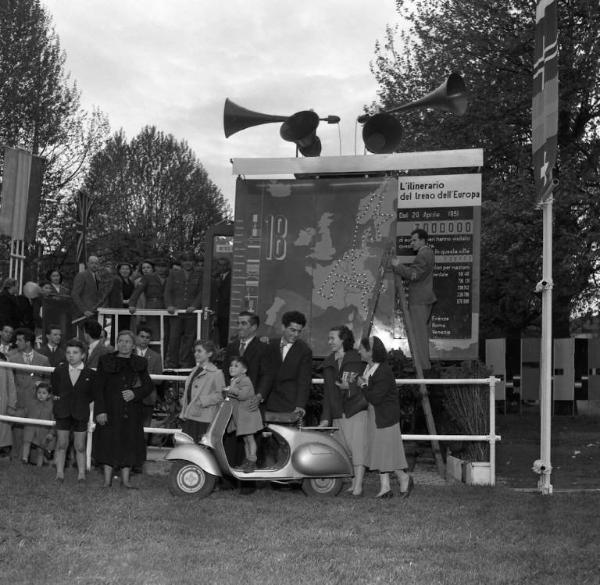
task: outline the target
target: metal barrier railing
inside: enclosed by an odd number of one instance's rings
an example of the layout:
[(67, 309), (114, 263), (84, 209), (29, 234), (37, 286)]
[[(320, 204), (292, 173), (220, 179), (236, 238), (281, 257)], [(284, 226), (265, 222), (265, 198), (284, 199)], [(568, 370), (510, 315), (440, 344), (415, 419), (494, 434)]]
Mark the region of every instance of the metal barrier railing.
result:
[(112, 333), (120, 331), (119, 322), (119, 318), (135, 319), (141, 317), (152, 317), (159, 320), (159, 332), (153, 332), (158, 334), (158, 339), (152, 342), (151, 345), (160, 347), (160, 352), (164, 361), (166, 356), (165, 337), (166, 319), (188, 314), (192, 314), (196, 316), (196, 339), (200, 339), (204, 337), (203, 332), (203, 324), (210, 316), (210, 311), (204, 310), (197, 310), (188, 313), (186, 310), (178, 310), (174, 313), (170, 313), (165, 309), (136, 309), (135, 313), (131, 314), (128, 309), (122, 308), (115, 308), (103, 307), (98, 309), (98, 318), (104, 327), (109, 326), (113, 328)]
[[(396, 379), (396, 385), (413, 385), (417, 384), (438, 385), (477, 385), (489, 387), (490, 418), (489, 423), (489, 433), (485, 435), (464, 435), (452, 434), (446, 435), (402, 434), (403, 441), (465, 441), (488, 442), (490, 454), (490, 484), (495, 486), (496, 448), (496, 442), (501, 441), (501, 436), (496, 434), (495, 407), (495, 386), (500, 380), (492, 376), (488, 378), (471, 379), (467, 378), (461, 379)], [(8, 415), (0, 415), (0, 421), (54, 427), (54, 421), (16, 417)], [(52, 372), (55, 368), (42, 366), (37, 366), (7, 362), (0, 362), (0, 367), (19, 370), (38, 371), (48, 373)], [(91, 469), (91, 440), (95, 425), (93, 417), (93, 402), (90, 406), (90, 417), (88, 423), (88, 439), (86, 449), (86, 461), (87, 469)], [(151, 434), (173, 435), (181, 430), (176, 428), (172, 429), (153, 427), (144, 427), (144, 432)], [(151, 380), (164, 380), (182, 382), (186, 381), (186, 376), (160, 375), (151, 375)], [(314, 377), (312, 384), (323, 384), (323, 379)]]

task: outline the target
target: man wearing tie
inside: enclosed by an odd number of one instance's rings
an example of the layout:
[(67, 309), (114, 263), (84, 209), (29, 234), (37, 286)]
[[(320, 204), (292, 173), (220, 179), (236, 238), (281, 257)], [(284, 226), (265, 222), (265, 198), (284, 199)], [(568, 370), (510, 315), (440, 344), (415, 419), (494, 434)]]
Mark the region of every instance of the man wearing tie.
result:
[[(50, 367), (50, 365), (47, 357), (42, 355), (34, 350), (35, 336), (32, 330), (24, 328), (20, 328), (15, 331), (16, 351), (12, 352), (9, 357), (10, 362), (29, 365)], [(35, 383), (47, 377), (37, 371), (18, 369), (20, 370), (13, 370), (17, 396), (17, 402), (16, 409), (17, 413), (23, 413), (35, 402)], [(14, 424), (13, 427), (13, 453), (21, 453), (23, 437), (23, 425)]]
[[(259, 340), (256, 335), (260, 322), (258, 315), (249, 311), (241, 311), (237, 320), (238, 337), (228, 344), (226, 350), (226, 356), (223, 368), (227, 381), (229, 380), (229, 367), (232, 357), (243, 356), (248, 363), (248, 369), (247, 374), (253, 385), (256, 394), (260, 397), (267, 395), (272, 384), (274, 372), (268, 356), (269, 352), (269, 346)], [(258, 405), (259, 401), (254, 401)]]
[(39, 348), (39, 353), (47, 357), (51, 367), (55, 367), (66, 360), (65, 352), (61, 349), (60, 345), (62, 338), (62, 330), (58, 325), (52, 324), (46, 327), (45, 331), (46, 343)]
[(103, 297), (100, 285), (99, 273), (100, 263), (99, 258), (95, 256), (90, 256), (87, 265), (87, 269), (75, 275), (71, 296), (76, 310), (74, 316), (83, 316), (87, 318), (94, 316), (103, 300)]
[[(269, 358), (269, 346), (257, 337), (257, 333), (260, 323), (258, 315), (249, 311), (243, 311), (238, 314), (237, 323), (238, 336), (227, 345), (223, 369), (227, 382), (230, 382), (229, 369), (232, 359), (239, 356), (243, 356), (248, 364), (247, 374), (251, 381), (256, 394), (250, 401), (252, 409), (256, 410), (260, 407), (262, 396), (267, 395), (272, 384), (274, 372), (272, 364)], [(228, 460), (235, 465), (240, 464), (245, 457), (243, 442), (240, 438), (236, 438), (235, 433), (229, 433), (224, 440), (224, 444)], [(245, 494), (252, 493), (255, 489), (255, 482), (245, 482), (240, 488), (240, 493)], [(261, 438), (259, 433), (256, 437), (259, 448), (259, 456), (262, 457)]]
[(274, 372), (271, 386), (257, 397), (265, 404), (266, 411), (285, 413), (293, 412), (300, 418), (304, 417), (312, 383), (312, 349), (299, 337), (306, 324), (306, 317), (299, 311), (290, 311), (283, 314), (282, 319), (282, 338), (271, 339), (269, 343), (269, 356)]

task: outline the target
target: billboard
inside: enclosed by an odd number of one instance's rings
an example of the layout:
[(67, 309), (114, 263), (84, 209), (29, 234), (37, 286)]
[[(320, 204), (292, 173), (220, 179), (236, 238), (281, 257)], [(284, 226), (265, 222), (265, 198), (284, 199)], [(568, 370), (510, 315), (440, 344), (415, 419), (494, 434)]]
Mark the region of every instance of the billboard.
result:
[[(410, 189), (405, 177), (385, 176), (370, 178), (325, 178), (286, 180), (237, 180), (231, 303), (231, 324), (242, 309), (257, 311), (261, 319), (261, 335), (280, 335), (280, 318), (285, 311), (298, 310), (306, 315), (308, 323), (303, 336), (313, 349), (315, 357), (328, 355), (327, 334), (332, 326), (348, 325), (358, 340), (368, 329), (377, 291), (381, 292), (373, 320), (373, 334), (379, 335), (387, 346), (407, 349), (401, 318), (396, 305), (394, 280), (390, 272), (379, 283), (379, 269), (386, 250), (395, 239), (400, 253), (413, 225), (427, 223), (437, 262), (434, 284), (440, 302), (436, 305), (432, 357), (464, 359), (476, 356), (478, 299), (479, 207), (472, 196), (454, 197), (454, 193), (477, 192), (481, 201), (480, 175), (452, 175), (444, 181), (451, 193), (447, 200), (418, 186), (424, 177), (415, 178)], [(472, 177), (479, 177), (478, 190), (470, 182)]]

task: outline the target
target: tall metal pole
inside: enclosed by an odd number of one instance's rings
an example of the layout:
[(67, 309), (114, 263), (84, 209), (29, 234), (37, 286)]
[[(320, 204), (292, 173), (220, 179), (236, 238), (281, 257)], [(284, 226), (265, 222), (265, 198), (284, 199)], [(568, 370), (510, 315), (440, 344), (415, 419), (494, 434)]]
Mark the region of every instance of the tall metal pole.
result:
[(552, 192), (558, 181), (554, 180), (550, 184), (546, 195), (541, 202), (543, 214), (543, 262), (542, 281), (538, 284), (538, 288), (542, 293), (542, 323), (541, 356), (540, 405), (541, 428), (540, 443), (541, 476), (538, 482), (538, 487), (541, 493), (547, 495), (552, 494), (551, 474), (552, 470), (551, 461), (551, 427), (552, 405), (552, 275), (553, 196)]

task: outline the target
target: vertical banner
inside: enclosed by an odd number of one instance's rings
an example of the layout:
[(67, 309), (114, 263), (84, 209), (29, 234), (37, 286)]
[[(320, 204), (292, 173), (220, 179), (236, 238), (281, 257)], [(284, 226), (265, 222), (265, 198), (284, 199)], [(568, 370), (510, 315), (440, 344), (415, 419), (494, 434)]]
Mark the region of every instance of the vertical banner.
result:
[[(397, 254), (404, 265), (409, 265), (415, 257), (409, 247), (411, 231), (422, 228), (429, 235), (428, 244), (435, 253), (434, 290), (438, 300), (433, 308), (430, 352), (432, 359), (476, 359), (478, 355), (479, 313), (479, 278), (481, 199), (481, 174), (458, 174), (454, 175), (408, 176), (398, 178)], [(402, 349), (408, 350), (404, 328), (397, 325), (395, 329), (395, 337), (403, 340)]]
[(39, 212), (43, 173), (43, 159), (32, 155), (28, 151), (6, 147), (5, 153), (2, 190), (0, 204), (0, 234), (9, 236), (14, 240), (35, 241)]
[(557, 152), (558, 106), (559, 97), (558, 90), (558, 44), (557, 21), (557, 0), (538, 0), (536, 7), (535, 45), (534, 52), (533, 75), (532, 114), (532, 151), (536, 192), (539, 199), (543, 197), (552, 180), (552, 170), (556, 163)]
[(35, 242), (37, 233), (37, 225), (39, 216), (43, 178), (44, 164), (44, 159), (34, 155), (32, 158), (27, 202), (24, 235), (25, 242)]
[(5, 154), (2, 189), (2, 198), (0, 206), (0, 234), (9, 236), (16, 240), (22, 240), (24, 236), (28, 196), (32, 159), (32, 155), (28, 152), (20, 149), (6, 148)]

